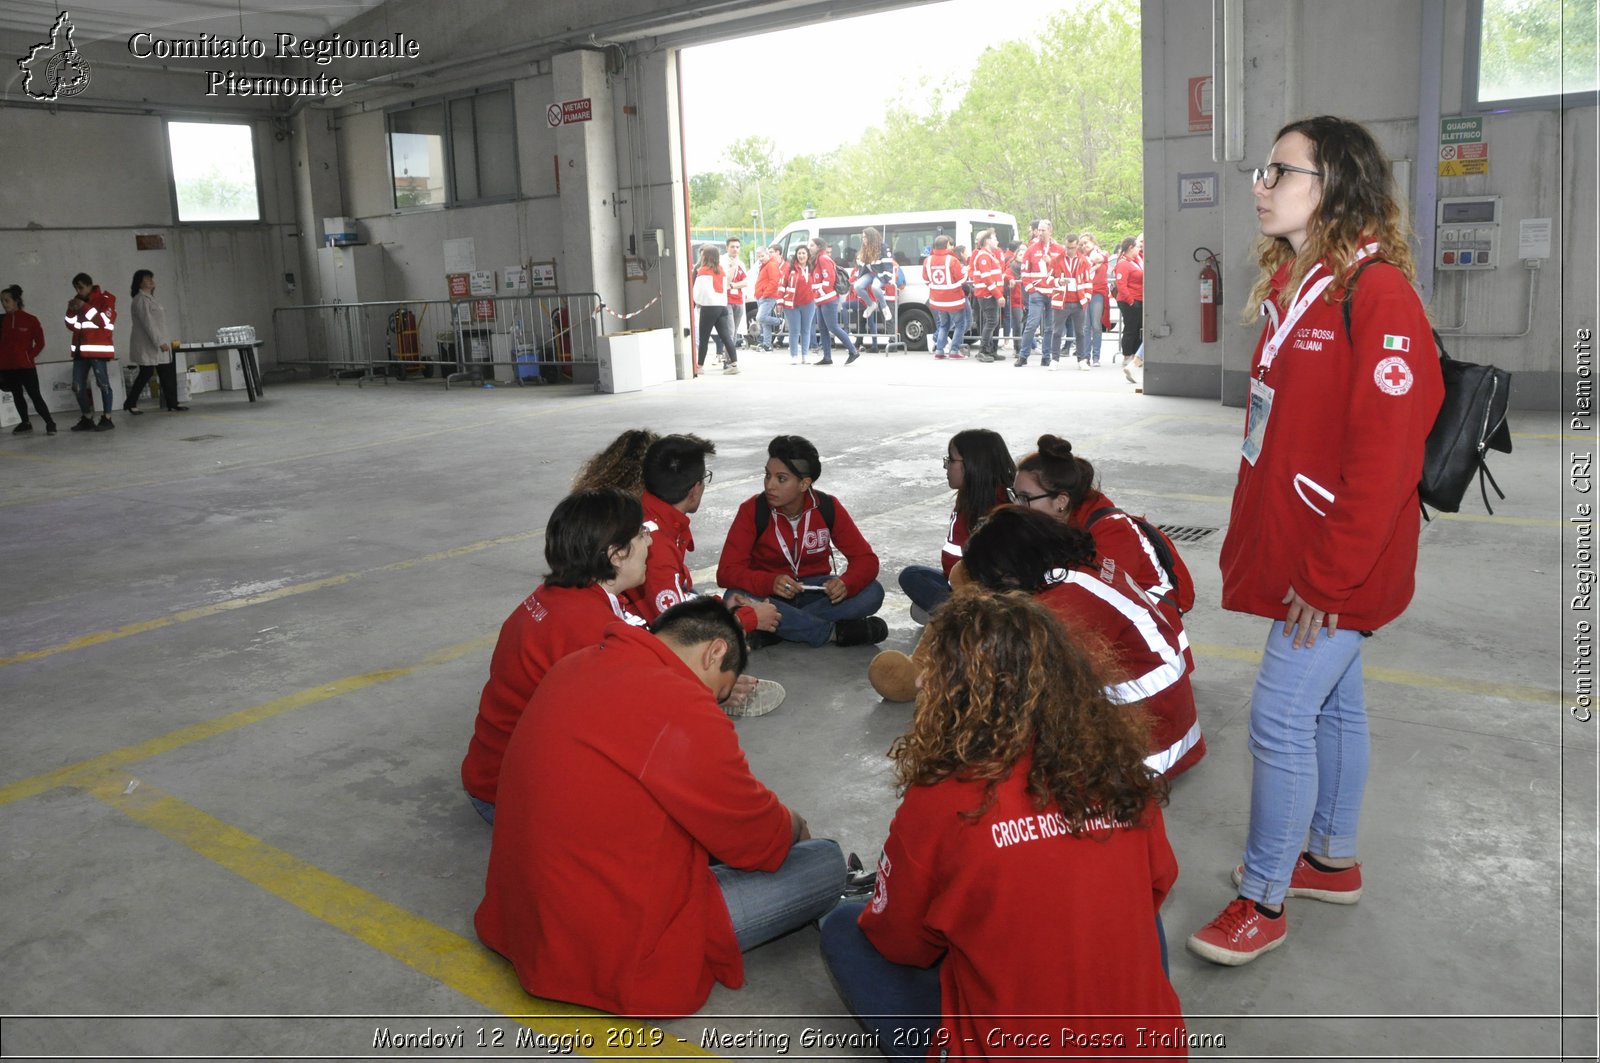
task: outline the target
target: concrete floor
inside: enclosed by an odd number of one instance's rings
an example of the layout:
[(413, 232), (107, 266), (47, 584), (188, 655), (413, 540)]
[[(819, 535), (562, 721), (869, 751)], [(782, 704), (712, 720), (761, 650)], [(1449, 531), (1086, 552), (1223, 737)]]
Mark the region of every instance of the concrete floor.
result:
[[(893, 577), (902, 565), (936, 559), (949, 503), (939, 462), (948, 436), (964, 426), (994, 427), (1020, 455), (1043, 430), (1068, 434), (1118, 504), (1164, 523), (1224, 527), (1243, 418), (1215, 403), (1136, 396), (1113, 367), (1077, 374), (898, 355), (825, 370), (750, 352), (744, 371), (613, 397), (580, 390), (276, 383), (256, 406), (237, 393), (200, 395), (187, 415), (118, 416), (115, 434), (0, 439), (6, 594), (0, 621), (0, 896), (0, 999), (6, 1056), (392, 1057), (377, 1031), (464, 1038), (423, 1055), (533, 1053), (561, 1036), (595, 1040), (583, 1055), (634, 1055), (639, 1042), (668, 1057), (876, 1058), (870, 1050), (807, 1046), (803, 1031), (852, 1035), (807, 929), (749, 955), (744, 990), (715, 989), (702, 1015), (652, 1028), (528, 998), (472, 933), (490, 836), (459, 790), (458, 771), (498, 623), (542, 574), (542, 525), (581, 460), (626, 426), (705, 433), (719, 444), (715, 482), (696, 521), (707, 580), (735, 505), (756, 489), (766, 441), (779, 430), (809, 435), (826, 459), (821, 486), (843, 498), (883, 558), (891, 645), (908, 649), (915, 631)], [(1296, 901), (1288, 946), (1244, 969), (1218, 969), (1186, 953), (1181, 940), (1227, 900), (1248, 808), (1247, 698), (1265, 623), (1217, 608), (1219, 534), (1185, 550), (1201, 592), (1188, 626), (1199, 664), (1194, 683), (1211, 755), (1175, 787), (1167, 823), (1183, 872), (1165, 910), (1175, 983), (1195, 1032), (1223, 1043), (1193, 1054), (1223, 1058), (1595, 1058), (1595, 733), (1563, 711), (1562, 488), (1567, 450), (1556, 415), (1516, 414), (1516, 453), (1493, 463), (1511, 496), (1490, 520), (1479, 503), (1425, 527), (1416, 601), (1366, 652), (1375, 759), (1362, 831), (1368, 895), (1353, 909)], [(884, 752), (909, 721), (909, 706), (879, 703), (864, 678), (873, 649), (780, 647), (758, 653), (753, 670), (789, 687), (781, 710), (737, 725), (755, 771), (824, 834), (872, 860), (896, 803)], [(711, 1028), (755, 1046), (703, 1047)]]

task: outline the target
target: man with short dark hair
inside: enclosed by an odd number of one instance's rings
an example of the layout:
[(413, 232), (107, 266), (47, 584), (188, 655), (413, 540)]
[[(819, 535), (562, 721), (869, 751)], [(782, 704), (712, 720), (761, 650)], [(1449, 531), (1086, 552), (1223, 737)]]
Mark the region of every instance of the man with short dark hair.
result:
[[(74, 296), (67, 306), (64, 321), (71, 332), (72, 384), (81, 412), (80, 420), (70, 430), (75, 432), (112, 430), (115, 426), (109, 415), (114, 400), (108, 370), (109, 363), (115, 358), (114, 331), (117, 314), (114, 295), (101, 289), (87, 273), (79, 273), (73, 279)], [(88, 381), (91, 368), (102, 397), (103, 412), (98, 424), (93, 419), (93, 393)]]
[(617, 623), (599, 645), (570, 655), (550, 669), (531, 701), (506, 750), (484, 899), (474, 919), (481, 941), (513, 962), (522, 985), (530, 994), (631, 1015), (686, 1015), (702, 1007), (715, 981), (736, 989), (744, 983), (741, 953), (818, 919), (834, 907), (845, 886), (845, 862), (836, 842), (811, 838), (805, 822), (752, 775), (731, 723), (715, 704), (730, 694), (747, 657), (742, 630), (732, 613), (713, 598), (696, 598), (665, 611), (648, 632)]

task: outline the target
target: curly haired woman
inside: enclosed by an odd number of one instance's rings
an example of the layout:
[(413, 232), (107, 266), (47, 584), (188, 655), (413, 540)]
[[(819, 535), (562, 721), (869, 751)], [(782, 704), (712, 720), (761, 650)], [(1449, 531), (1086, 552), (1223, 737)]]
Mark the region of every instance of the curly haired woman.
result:
[[(1024, 594), (997, 595), (963, 587), (934, 615), (924, 637), (930, 648), (910, 732), (889, 751), (903, 795), (879, 864), (877, 890), (869, 905), (843, 904), (822, 922), (822, 952), (847, 1004), (879, 1037), (880, 1048), (892, 1059), (1001, 1056), (1077, 1057), (1090, 1044), (1107, 1055), (1187, 1055), (1179, 1000), (1165, 974), (1158, 911), (1178, 872), (1160, 812), (1167, 784), (1143, 765), (1146, 737), (1143, 719), (1109, 704), (1093, 663), (1046, 607)], [(1064, 1025), (1077, 1040), (1062, 1044)]]
[(609, 444), (590, 458), (580, 469), (571, 486), (572, 493), (614, 487), (640, 499), (644, 491), (643, 463), (646, 452), (661, 436), (648, 429), (630, 429), (622, 432)]

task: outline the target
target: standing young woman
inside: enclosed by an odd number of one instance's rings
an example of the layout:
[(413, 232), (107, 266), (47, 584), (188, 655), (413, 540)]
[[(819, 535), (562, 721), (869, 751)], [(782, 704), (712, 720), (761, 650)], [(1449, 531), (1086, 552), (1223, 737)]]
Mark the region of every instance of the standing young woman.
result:
[(56, 434), (57, 427), (41, 394), (35, 360), (44, 347), (43, 331), (38, 319), (23, 309), (23, 290), (15, 284), (0, 291), (0, 349), (0, 388), (11, 395), (21, 419), (12, 434), (21, 434), (33, 431), (23, 394), (32, 400), (35, 409), (46, 426), (46, 434)]
[(803, 243), (795, 248), (791, 259), (784, 271), (779, 291), (779, 305), (782, 309), (789, 341), (792, 364), (803, 364), (814, 328), (816, 315), (815, 295), (811, 279), (811, 254), (809, 246)]
[(1282, 944), (1286, 936), (1285, 897), (1296, 896), (1349, 904), (1362, 894), (1356, 832), (1370, 755), (1360, 654), (1364, 639), (1403, 611), (1413, 595), (1420, 517), (1417, 491), (1426, 439), (1442, 402), (1443, 386), (1430, 324), (1414, 286), (1414, 267), (1387, 157), (1364, 126), (1326, 115), (1290, 123), (1277, 134), (1267, 165), (1254, 171), (1260, 277), (1247, 302), (1267, 319), (1255, 354), (1239, 476), (1221, 557), (1223, 607), (1269, 620), (1266, 648), (1251, 700), (1249, 744), (1253, 759), (1250, 819), (1243, 864), (1234, 872), (1239, 896), (1187, 941), (1189, 949), (1218, 964), (1241, 965)]
[(158, 375), (163, 410), (182, 412), (189, 408), (178, 404), (176, 375), (170, 335), (167, 330), (163, 308), (154, 299), (156, 283), (153, 271), (139, 269), (133, 276), (131, 292), (131, 309), (133, 321), (129, 352), (130, 360), (140, 367), (134, 383), (129, 389), (122, 408), (131, 415), (139, 415), (138, 397), (153, 375)]
[(1130, 368), (1143, 343), (1142, 323), (1144, 263), (1143, 252), (1144, 248), (1143, 235), (1126, 238), (1119, 247), (1115, 270), (1116, 298), (1121, 318), (1120, 347), (1125, 378), (1131, 383), (1136, 382)]
[[(892, 1060), (995, 1057), (1085, 1058), (1081, 1053), (1127, 1056), (1187, 1056), (1187, 1038), (1178, 998), (1163, 968), (1157, 914), (1179, 871), (1160, 813), (1166, 782), (1145, 768), (1142, 719), (1109, 704), (1090, 659), (1045, 607), (1027, 596), (962, 589), (935, 615), (924, 637), (930, 646), (910, 730), (889, 751), (903, 797), (891, 823), (871, 904), (843, 903), (821, 922), (822, 953), (844, 999)], [(1084, 1041), (1061, 1045), (1064, 1024)]]
[(693, 291), (693, 300), (699, 309), (698, 322), (697, 376), (703, 368), (707, 353), (708, 344), (714, 332), (726, 363), (725, 374), (735, 374), (739, 372), (725, 277), (717, 248), (713, 245), (705, 245), (701, 250)]
[(900, 571), (899, 585), (919, 611), (930, 613), (951, 595), (950, 572), (962, 556), (963, 547), (973, 530), (994, 506), (1006, 503), (1017, 469), (1002, 437), (992, 430), (969, 429), (958, 433), (949, 440), (944, 465), (948, 486), (956, 492), (946, 541), (941, 554), (941, 568), (923, 565), (910, 565)]

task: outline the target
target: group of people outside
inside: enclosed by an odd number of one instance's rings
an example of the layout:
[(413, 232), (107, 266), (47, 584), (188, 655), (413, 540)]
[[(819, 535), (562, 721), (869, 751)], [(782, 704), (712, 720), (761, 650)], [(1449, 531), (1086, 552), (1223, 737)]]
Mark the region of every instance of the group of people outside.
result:
[[(1186, 1057), (1189, 1041), (1170, 971), (1161, 909), (1179, 874), (1162, 815), (1174, 780), (1205, 758), (1184, 617), (1195, 601), (1194, 581), (1165, 532), (1112, 503), (1091, 464), (1063, 436), (1045, 435), (1018, 461), (996, 431), (972, 427), (951, 438), (942, 459), (954, 500), (939, 565), (904, 565), (898, 579), (923, 627), (911, 654), (878, 653), (867, 678), (887, 699), (916, 701), (905, 732), (890, 748), (899, 800), (874, 876), (853, 883), (842, 852), (753, 774), (730, 717), (762, 715), (783, 697), (744, 675), (752, 651), (776, 641), (850, 646), (884, 641), (879, 558), (841, 501), (817, 489), (823, 466), (809, 440), (784, 434), (769, 442), (761, 489), (739, 506), (719, 556), (720, 599), (694, 587), (687, 560), (715, 446), (699, 436), (627, 432), (593, 460), (549, 518), (545, 582), (512, 611), (500, 633), (461, 778), (493, 833), (478, 936), (510, 961), (529, 993), (635, 1016), (681, 1016), (702, 1007), (713, 984), (743, 985), (743, 952), (820, 919), (820, 950), (841, 997), (891, 1058), (1096, 1054)], [(1442, 402), (1442, 381), (1388, 169), (1372, 136), (1357, 123), (1325, 116), (1286, 125), (1255, 178), (1261, 275), (1250, 300), (1264, 317), (1222, 566), (1221, 606), (1265, 620), (1266, 646), (1250, 703), (1251, 802), (1235, 898), (1186, 940), (1193, 954), (1226, 967), (1251, 962), (1287, 940), (1286, 897), (1352, 905), (1363, 895), (1356, 836), (1369, 755), (1360, 655), (1365, 641), (1402, 612), (1413, 594), (1422, 447)], [(1031, 280), (1075, 269), (1043, 225), (1034, 234)], [(1056, 288), (1029, 315), (1044, 330)], [(1082, 1041), (1059, 1043), (1065, 1015)]]
[[(116, 356), (115, 338), (119, 317), (116, 296), (97, 285), (88, 273), (79, 273), (71, 280), (74, 294), (66, 306), (64, 317), (72, 363), (72, 388), (81, 413), (71, 432), (106, 432), (116, 427), (111, 417), (114, 398), (109, 369)], [(37, 317), (25, 309), (23, 288), (14, 284), (0, 290), (0, 387), (10, 395), (20, 418), (12, 434), (34, 432), (28, 402), (50, 436), (57, 433), (57, 426), (40, 388), (37, 360), (46, 348), (45, 333)], [(130, 290), (132, 327), (128, 358), (140, 368), (121, 408), (130, 415), (140, 415), (139, 396), (154, 374), (158, 374), (162, 403), (167, 410), (182, 412), (189, 408), (179, 404), (172, 340), (165, 321), (165, 312), (154, 297), (156, 283), (152, 270), (135, 271)], [(101, 414), (97, 422), (93, 415), (96, 389), (101, 400)]]

